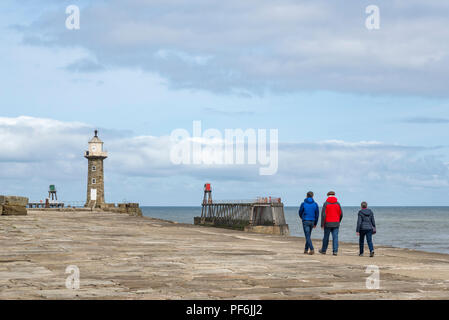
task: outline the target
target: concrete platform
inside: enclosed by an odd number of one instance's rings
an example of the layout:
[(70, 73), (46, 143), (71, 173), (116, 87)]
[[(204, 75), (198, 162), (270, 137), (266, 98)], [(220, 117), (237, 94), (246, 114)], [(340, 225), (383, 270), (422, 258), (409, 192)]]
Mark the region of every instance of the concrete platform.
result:
[[(239, 231), (173, 223), (154, 219), (134, 217), (115, 213), (79, 212), (38, 212), (30, 210), (27, 216), (0, 216), (0, 299), (311, 299), (449, 299), (449, 255), (421, 252), (396, 248), (376, 247), (376, 258), (358, 257), (357, 246), (352, 244), (342, 244), (339, 256), (303, 255), (304, 240), (300, 238), (249, 233)], [(80, 290), (66, 289), (66, 268), (70, 265), (76, 265), (80, 271)], [(367, 265), (377, 265), (380, 269), (380, 289), (367, 289), (365, 283), (369, 274), (365, 273)]]

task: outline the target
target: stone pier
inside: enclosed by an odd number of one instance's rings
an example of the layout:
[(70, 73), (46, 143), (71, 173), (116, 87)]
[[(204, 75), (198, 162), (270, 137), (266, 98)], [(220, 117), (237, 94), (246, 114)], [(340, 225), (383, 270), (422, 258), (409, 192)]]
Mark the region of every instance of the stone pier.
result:
[[(246, 299), (449, 299), (449, 255), (376, 246), (376, 258), (358, 257), (357, 244), (342, 243), (339, 256), (325, 255), (303, 255), (304, 239), (295, 237), (241, 232), (232, 230), (182, 224), (118, 213), (81, 211), (68, 212), (56, 211), (36, 211), (29, 209), (27, 216), (0, 216), (0, 299)], [(80, 288), (76, 290), (66, 288), (67, 266), (78, 266), (80, 274)], [(376, 265), (380, 271), (380, 289), (370, 289), (366, 287), (367, 269), (371, 265)], [(319, 248), (320, 240), (314, 244)]]

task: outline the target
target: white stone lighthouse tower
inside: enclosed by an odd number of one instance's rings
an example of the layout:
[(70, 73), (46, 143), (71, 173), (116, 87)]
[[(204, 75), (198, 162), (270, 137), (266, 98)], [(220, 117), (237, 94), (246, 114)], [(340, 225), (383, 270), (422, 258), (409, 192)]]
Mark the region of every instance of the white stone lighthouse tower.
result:
[(87, 193), (87, 200), (85, 206), (91, 207), (95, 206), (97, 207), (105, 203), (104, 196), (104, 177), (103, 160), (107, 158), (108, 154), (103, 151), (103, 143), (98, 137), (98, 132), (99, 131), (95, 130), (95, 134), (93, 138), (89, 141), (88, 151), (85, 151), (85, 156), (88, 160), (88, 170)]

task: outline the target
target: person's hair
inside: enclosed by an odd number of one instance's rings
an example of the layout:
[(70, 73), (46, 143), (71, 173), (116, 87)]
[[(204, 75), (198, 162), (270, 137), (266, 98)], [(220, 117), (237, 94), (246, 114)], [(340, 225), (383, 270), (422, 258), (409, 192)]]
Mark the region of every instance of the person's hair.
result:
[(364, 209), (366, 209), (368, 206), (367, 202), (363, 201), (361, 204), (361, 207)]
[(313, 198), (314, 194), (312, 191), (308, 191), (310, 192), (307, 192), (307, 197), (309, 198)]
[(330, 195), (335, 196), (335, 192), (333, 191), (329, 191), (327, 194), (327, 196), (332, 196)]

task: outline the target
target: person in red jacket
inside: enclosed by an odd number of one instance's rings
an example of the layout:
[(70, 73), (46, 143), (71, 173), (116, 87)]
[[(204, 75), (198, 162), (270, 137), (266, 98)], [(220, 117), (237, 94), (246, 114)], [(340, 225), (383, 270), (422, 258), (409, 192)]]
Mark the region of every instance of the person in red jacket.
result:
[(326, 254), (328, 246), (330, 233), (332, 233), (333, 250), (333, 254), (335, 257), (338, 253), (338, 237), (339, 227), (343, 217), (343, 212), (341, 207), (335, 195), (335, 191), (330, 191), (327, 195), (328, 197), (322, 208), (321, 219), (321, 226), (324, 231), (322, 249), (318, 251), (322, 254)]

